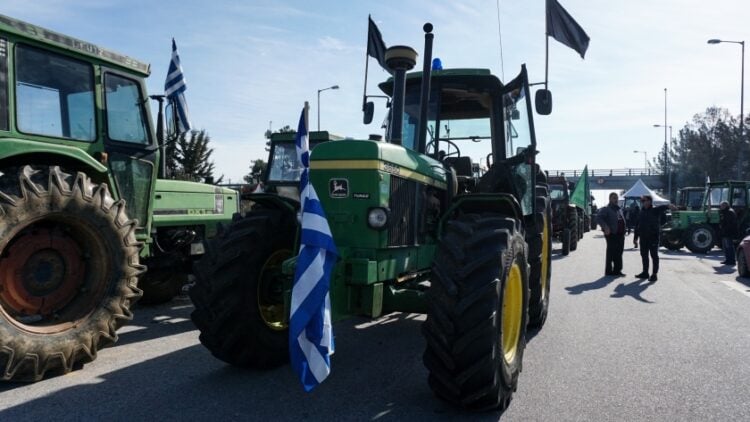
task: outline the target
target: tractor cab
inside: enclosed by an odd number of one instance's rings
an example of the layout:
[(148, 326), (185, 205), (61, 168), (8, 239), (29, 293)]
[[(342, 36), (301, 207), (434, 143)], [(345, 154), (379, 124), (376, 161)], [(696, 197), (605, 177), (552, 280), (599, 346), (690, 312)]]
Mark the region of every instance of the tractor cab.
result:
[[(420, 112), (420, 93), (422, 81), (422, 72), (414, 72), (407, 75), (405, 88), (401, 139), (394, 142), (394, 131), (391, 125), (387, 130), (387, 140), (441, 162), (448, 175), (447, 199), (451, 201), (458, 196), (473, 193), (508, 192), (520, 199), (524, 215), (530, 214), (533, 208), (534, 180), (535, 172), (532, 168), (536, 150), (525, 66), (516, 79), (505, 85), (487, 69), (456, 69), (436, 70), (431, 73), (429, 100), (427, 108), (427, 122), (426, 139), (423, 143), (418, 139)], [(381, 90), (389, 96), (393, 95), (393, 81), (389, 80), (380, 85)], [(475, 171), (484, 166), (487, 171)]]

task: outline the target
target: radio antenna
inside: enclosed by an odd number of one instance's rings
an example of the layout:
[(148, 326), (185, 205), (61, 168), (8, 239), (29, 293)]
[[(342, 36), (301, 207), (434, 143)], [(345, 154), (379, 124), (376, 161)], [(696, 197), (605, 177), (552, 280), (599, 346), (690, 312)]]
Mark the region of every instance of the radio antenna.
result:
[(504, 65), (503, 52), (502, 35), (501, 30), (500, 7), (500, 0), (496, 0), (497, 12), (498, 35), (499, 39), (500, 60), (501, 70), (501, 79), (504, 83), (505, 80), (504, 75)]

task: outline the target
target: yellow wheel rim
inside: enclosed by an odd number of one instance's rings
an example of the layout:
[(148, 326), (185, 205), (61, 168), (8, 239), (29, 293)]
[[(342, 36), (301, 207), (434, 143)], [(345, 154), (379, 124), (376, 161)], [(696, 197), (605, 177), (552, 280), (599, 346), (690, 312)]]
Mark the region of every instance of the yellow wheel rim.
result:
[(505, 362), (512, 363), (518, 351), (518, 347), (521, 333), (521, 328), (523, 308), (523, 286), (521, 269), (518, 264), (514, 262), (508, 275), (504, 288), (502, 311), (502, 345)]
[(282, 331), (288, 328), (288, 322), (284, 302), (283, 284), (281, 278), (281, 269), (282, 263), (292, 255), (291, 251), (286, 249), (274, 252), (266, 261), (263, 266), (259, 275), (257, 298), (260, 315), (263, 320), (268, 327), (276, 331)]
[(541, 296), (544, 301), (548, 294), (549, 273), (550, 241), (548, 225), (548, 216), (546, 212), (543, 219), (544, 223), (542, 237), (543, 235), (542, 244), (542, 256), (540, 280), (541, 282)]

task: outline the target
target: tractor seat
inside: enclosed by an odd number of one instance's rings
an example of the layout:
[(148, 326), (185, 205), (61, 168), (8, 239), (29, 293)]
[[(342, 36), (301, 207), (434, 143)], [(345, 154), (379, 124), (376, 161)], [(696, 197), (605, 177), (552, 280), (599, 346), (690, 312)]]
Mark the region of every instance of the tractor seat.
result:
[(448, 157), (443, 160), (443, 162), (445, 165), (453, 168), (457, 177), (466, 177), (470, 178), (473, 177), (472, 166), (471, 158), (467, 156), (465, 157)]

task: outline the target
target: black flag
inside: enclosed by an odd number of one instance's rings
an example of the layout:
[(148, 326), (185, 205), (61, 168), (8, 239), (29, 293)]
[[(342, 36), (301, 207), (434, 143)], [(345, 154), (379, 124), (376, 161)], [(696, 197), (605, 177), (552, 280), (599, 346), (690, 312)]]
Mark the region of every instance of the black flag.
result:
[(369, 25), (368, 28), (368, 39), (367, 54), (377, 60), (382, 68), (391, 73), (385, 61), (385, 56), (386, 46), (382, 38), (380, 31), (369, 15), (368, 16)]
[(559, 4), (557, 0), (547, 0), (546, 7), (546, 19), (547, 35), (552, 37), (561, 43), (575, 50), (584, 58), (590, 39), (583, 29), (563, 7)]

